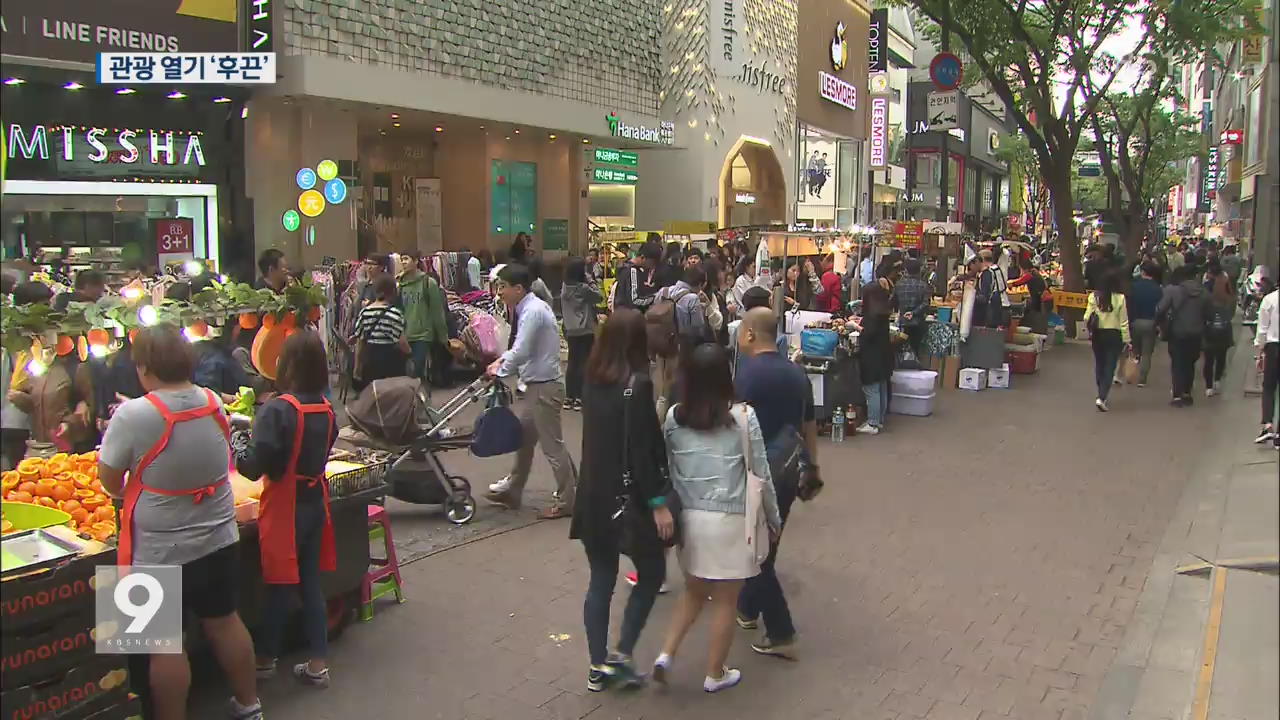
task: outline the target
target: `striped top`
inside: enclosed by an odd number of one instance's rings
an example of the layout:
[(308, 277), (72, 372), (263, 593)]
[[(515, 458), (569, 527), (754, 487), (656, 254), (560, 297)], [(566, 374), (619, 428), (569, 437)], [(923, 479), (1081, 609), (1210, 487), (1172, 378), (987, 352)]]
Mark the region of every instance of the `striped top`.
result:
[(396, 344), (403, 335), (405, 330), (405, 318), (401, 309), (394, 306), (381, 306), (374, 305), (365, 308), (361, 311), (356, 323), (355, 333), (357, 338), (364, 339), (367, 343), (379, 345), (389, 345)]

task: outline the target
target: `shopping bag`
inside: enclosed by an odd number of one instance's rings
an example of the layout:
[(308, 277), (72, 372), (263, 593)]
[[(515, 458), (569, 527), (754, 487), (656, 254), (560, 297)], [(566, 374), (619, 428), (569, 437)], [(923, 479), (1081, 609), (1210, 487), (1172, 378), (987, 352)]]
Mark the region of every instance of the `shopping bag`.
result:
[(1124, 382), (1128, 384), (1137, 384), (1140, 378), (1139, 361), (1138, 357), (1132, 354), (1127, 354), (1122, 361), (1121, 376)]
[(735, 414), (735, 421), (740, 431), (746, 475), (746, 497), (745, 522), (746, 542), (753, 561), (757, 566), (766, 561), (770, 548), (769, 528), (763, 497), (766, 487), (765, 482), (754, 470), (751, 463), (751, 448), (748, 428), (749, 422), (745, 405), (739, 405), (734, 409), (741, 409), (740, 413)]
[(475, 423), (470, 447), (472, 454), (478, 457), (491, 457), (515, 452), (521, 447), (523, 439), (521, 423), (510, 407), (511, 401), (510, 391), (499, 381), (495, 386), (486, 408)]

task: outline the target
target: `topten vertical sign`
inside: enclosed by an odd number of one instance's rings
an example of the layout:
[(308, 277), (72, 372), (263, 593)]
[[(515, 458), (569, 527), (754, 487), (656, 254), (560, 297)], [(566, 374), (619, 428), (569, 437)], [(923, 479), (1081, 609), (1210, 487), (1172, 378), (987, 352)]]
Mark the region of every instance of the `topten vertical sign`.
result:
[(271, 5), (271, 0), (249, 0), (245, 4), (247, 16), (247, 29), (246, 50), (254, 52), (274, 52), (273, 15)]
[(887, 46), (888, 24), (888, 9), (876, 9), (871, 11), (868, 33), (868, 73), (888, 72), (888, 50)]
[(889, 99), (885, 96), (877, 95), (871, 97), (870, 116), (870, 165), (874, 168), (882, 168), (887, 166), (887, 134)]

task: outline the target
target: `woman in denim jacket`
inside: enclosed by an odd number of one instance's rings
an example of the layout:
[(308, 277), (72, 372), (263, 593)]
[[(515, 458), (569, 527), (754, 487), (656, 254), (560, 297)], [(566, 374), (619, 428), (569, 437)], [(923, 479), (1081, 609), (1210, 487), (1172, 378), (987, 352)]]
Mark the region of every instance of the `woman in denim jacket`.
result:
[[(664, 683), (674, 655), (707, 599), (711, 598), (711, 636), (704, 690), (714, 692), (731, 687), (741, 680), (741, 671), (724, 666), (733, 637), (737, 598), (745, 580), (759, 573), (759, 565), (747, 540), (747, 459), (753, 472), (766, 482), (762, 501), (771, 535), (778, 534), (781, 523), (761, 432), (753, 410), (746, 406), (735, 406), (727, 351), (717, 344), (698, 345), (685, 359), (680, 370), (681, 401), (668, 412), (664, 427), (671, 480), (682, 502), (682, 544), (678, 554), (687, 585), (653, 669), (653, 680)], [(743, 448), (741, 421), (747, 424), (748, 447)]]

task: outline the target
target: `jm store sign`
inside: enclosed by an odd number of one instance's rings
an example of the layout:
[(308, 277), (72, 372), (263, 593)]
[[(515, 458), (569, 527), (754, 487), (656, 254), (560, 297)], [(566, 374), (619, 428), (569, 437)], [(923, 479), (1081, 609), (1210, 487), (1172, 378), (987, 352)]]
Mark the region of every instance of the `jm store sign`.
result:
[(199, 135), (152, 130), (142, 131), (94, 127), (52, 126), (38, 125), (28, 127), (11, 123), (6, 134), (8, 158), (57, 162), (60, 169), (84, 171), (88, 174), (107, 175), (182, 174), (193, 174), (207, 164)]

